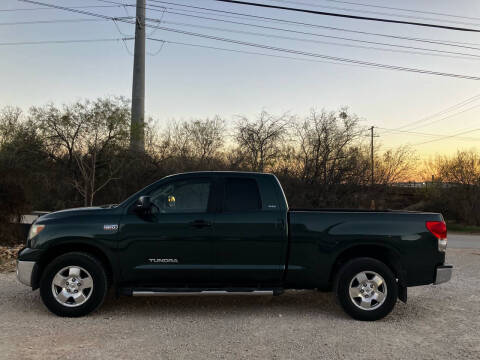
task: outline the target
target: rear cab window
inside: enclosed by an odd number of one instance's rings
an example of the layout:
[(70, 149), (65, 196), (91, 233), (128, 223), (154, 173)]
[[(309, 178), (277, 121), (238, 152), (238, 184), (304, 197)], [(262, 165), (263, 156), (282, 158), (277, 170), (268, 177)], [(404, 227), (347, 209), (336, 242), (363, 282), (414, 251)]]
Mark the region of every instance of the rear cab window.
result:
[(225, 212), (252, 211), (257, 211), (262, 209), (262, 201), (258, 185), (256, 180), (252, 178), (225, 178), (225, 188), (223, 208)]

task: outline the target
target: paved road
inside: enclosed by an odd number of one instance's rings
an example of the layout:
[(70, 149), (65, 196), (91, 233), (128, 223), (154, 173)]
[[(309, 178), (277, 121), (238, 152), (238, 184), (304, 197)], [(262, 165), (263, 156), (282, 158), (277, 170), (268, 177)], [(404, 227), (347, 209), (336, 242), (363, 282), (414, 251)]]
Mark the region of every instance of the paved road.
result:
[(437, 286), (430, 285), (408, 289), (408, 304), (399, 303), (387, 318), (372, 323), (355, 321), (346, 316), (336, 303), (333, 294), (310, 291), (289, 291), (280, 297), (260, 296), (235, 296), (143, 298), (123, 297), (117, 300), (111, 295), (100, 310), (86, 317), (77, 319), (59, 318), (49, 313), (40, 301), (38, 291), (33, 292), (17, 282), (13, 273), (0, 273), (0, 359), (178, 359), (370, 359), (433, 359), (437, 360), (466, 359), (479, 359), (480, 349), (480, 250), (449, 248), (447, 258), (456, 268), (451, 282)]
[(454, 233), (448, 233), (448, 248), (465, 249), (480, 249), (480, 235), (470, 235)]

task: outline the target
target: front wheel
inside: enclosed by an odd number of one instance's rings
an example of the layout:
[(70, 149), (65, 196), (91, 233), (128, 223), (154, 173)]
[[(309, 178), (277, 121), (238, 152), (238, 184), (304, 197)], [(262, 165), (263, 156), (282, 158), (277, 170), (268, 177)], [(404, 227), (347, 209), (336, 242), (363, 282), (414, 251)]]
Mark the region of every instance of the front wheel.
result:
[(358, 320), (371, 321), (381, 319), (390, 313), (394, 307), (396, 303), (398, 295), (398, 288), (395, 277), (391, 270), (384, 263), (372, 258), (357, 258), (348, 262), (339, 270), (335, 285), (337, 298), (344, 310), (352, 317)]
[(108, 289), (107, 278), (105, 271), (101, 263), (94, 257), (87, 253), (75, 252), (71, 252), (60, 256), (55, 259), (47, 266), (42, 275), (40, 286), (40, 294), (43, 301), (46, 306), (50, 311), (59, 316), (72, 317), (78, 317), (86, 315), (98, 308), (104, 301)]

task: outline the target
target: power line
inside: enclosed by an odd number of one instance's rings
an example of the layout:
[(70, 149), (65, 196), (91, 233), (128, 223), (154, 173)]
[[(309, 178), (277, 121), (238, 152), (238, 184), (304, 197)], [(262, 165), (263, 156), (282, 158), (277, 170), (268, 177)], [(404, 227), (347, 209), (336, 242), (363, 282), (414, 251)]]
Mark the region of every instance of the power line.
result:
[(331, 60), (377, 67), (391, 70), (402, 71), (426, 74), (475, 80), (480, 80), (480, 77), (440, 72), (422, 69), (413, 68), (370, 62), (332, 56), (327, 55), (296, 50), (254, 43), (237, 40), (215, 36), (203, 34), (163, 27), (159, 27), (160, 30), (168, 31), (191, 36), (220, 41), (238, 44), (241, 45), (261, 48), (269, 50), (289, 53)]
[[(259, 36), (270, 38), (307, 42), (339, 46), (381, 51), (395, 52), (419, 55), (435, 56), (457, 58), (464, 59), (471, 58), (480, 58), (480, 55), (469, 54), (465, 53), (448, 52), (448, 53), (457, 54), (459, 55), (445, 55), (440, 52), (442, 51), (420, 48), (425, 51), (432, 51), (435, 53), (422, 52), (374, 47), (333, 42), (321, 41), (310, 39), (294, 37), (288, 37), (279, 35), (231, 29), (209, 26), (197, 25), (199, 24), (173, 22), (169, 21), (162, 21), (162, 23), (171, 25), (191, 27), (219, 31), (241, 34)], [(287, 29), (283, 29), (260, 26), (261, 28), (272, 29), (276, 29), (289, 32), (298, 33), (330, 38), (339, 38), (337, 37), (324, 36), (318, 34), (293, 31)], [(155, 21), (157, 20), (147, 18), (148, 21)], [(387, 46), (394, 46), (396, 45), (381, 44)], [(350, 40), (355, 42), (355, 39)]]
[(338, 62), (322, 60), (318, 60), (307, 58), (294, 57), (272, 54), (263, 53), (243, 50), (233, 49), (220, 47), (189, 43), (181, 42), (159, 39), (151, 38), (147, 38), (148, 40), (157, 41), (167, 44), (179, 45), (184, 46), (200, 48), (229, 52), (245, 54), (254, 55), (258, 55), (268, 57), (294, 60), (311, 62), (332, 64), (348, 66), (354, 66), (367, 68), (374, 69), (364, 65), (360, 65)]
[[(312, 33), (259, 25), (236, 22), (229, 22), (237, 24), (281, 31), (321, 37), (331, 38), (364, 43), (403, 48), (449, 54), (459, 55), (461, 56), (449, 56), (447, 57), (462, 58), (468, 57), (473, 58), (480, 58), (480, 56), (472, 54), (438, 50), (434, 49), (423, 48), (376, 42), (333, 36)], [(405, 51), (353, 45), (349, 44), (344, 44), (332, 42), (321, 42), (305, 39), (283, 37), (275, 35), (254, 33), (241, 31), (203, 26), (192, 24), (186, 24), (171, 22), (163, 22), (176, 25), (210, 29), (222, 31), (241, 33), (260, 36), (280, 38), (281, 39), (312, 42), (339, 46), (361, 48), (371, 50), (398, 52), (421, 55), (439, 56), (440, 55), (411, 51)], [(49, 24), (54, 23), (68, 23), (96, 21), (108, 21), (107, 19), (103, 20), (97, 19), (73, 19), (71, 20), (56, 20), (36, 21), (20, 22), (0, 23), (0, 26), (11, 25)], [(118, 26), (116, 20), (114, 20), (117, 29), (122, 36), (129, 36), (121, 31)], [(158, 29), (154, 29), (149, 36), (150, 36)], [(114, 3), (110, 1), (105, 1), (109, 3)], [(170, 12), (174, 14), (179, 14), (174, 12)], [(151, 21), (156, 21), (152, 19), (148, 19)], [(100, 2), (104, 0), (96, 0)], [(192, 15), (184, 15), (188, 17)]]
[(297, 6), (301, 5), (306, 6), (316, 7), (317, 8), (330, 9), (342, 11), (350, 11), (356, 12), (373, 14), (380, 15), (393, 16), (395, 17), (406, 18), (423, 20), (432, 21), (440, 21), (457, 24), (478, 26), (477, 24), (468, 22), (452, 20), (434, 18), (418, 16), (390, 13), (381, 12), (377, 11), (356, 9), (339, 7), (308, 3), (283, 0), (270, 0), (278, 2), (293, 4)]
[[(104, 0), (94, 0), (97, 1), (105, 3), (120, 5), (124, 7), (127, 6), (131, 6), (136, 7), (136, 3), (135, 4), (128, 4), (125, 2), (119, 3), (118, 1)], [(135, 2), (137, 1), (135, 0)]]
[[(179, 42), (161, 39), (147, 38), (149, 40), (155, 41), (159, 41), (166, 44), (170, 44), (187, 46), (192, 47), (209, 49), (229, 52), (256, 55), (275, 58), (286, 59), (319, 63), (323, 63), (339, 65), (352, 66), (361, 67), (371, 69), (376, 69), (365, 65), (352, 64), (339, 62), (318, 60), (307, 58), (294, 57), (263, 53), (242, 50), (234, 49), (212, 46), (198, 44)], [(388, 129), (389, 131), (393, 131), (393, 129)]]
[(458, 31), (473, 32), (480, 32), (480, 30), (471, 28), (449, 26), (425, 23), (389, 19), (374, 17), (368, 17), (348, 14), (344, 14), (327, 12), (281, 6), (258, 3), (249, 2), (245, 1), (231, 0), (215, 0), (213, 1), (235, 4), (266, 8), (271, 9), (275, 9), (295, 12), (299, 12), (317, 15), (328, 16), (370, 21), (400, 24), (434, 28)]
[(134, 55), (134, 53), (130, 51), (126, 42), (125, 39), (122, 39), (122, 42), (127, 53), (133, 57)]
[[(426, 14), (443, 16), (459, 18), (474, 20), (480, 20), (480, 18), (476, 17), (463, 16), (444, 13), (418, 10), (409, 9), (393, 7), (377, 5), (369, 4), (364, 4), (356, 2), (345, 1), (335, 0), (323, 0), (329, 2), (340, 3), (358, 6), (364, 7), (383, 8), (381, 9), (395, 10), (414, 13), (419, 13)], [(294, 3), (293, 1), (281, 0), (272, 0), (275, 1), (281, 1), (290, 3)], [(296, 3), (303, 5), (307, 5), (306, 3), (298, 2)], [(310, 4), (310, 6), (314, 6), (316, 4)]]
[[(162, 23), (163, 19), (164, 19), (165, 15), (167, 9), (165, 8), (164, 8), (162, 13), (161, 14), (160, 20), (159, 18), (157, 22), (158, 24)], [(147, 37), (150, 36), (151, 36), (155, 33), (156, 33), (158, 29), (156, 28), (154, 28), (148, 35), (147, 33)], [(163, 45), (162, 46), (163, 48)]]
[[(42, 2), (27, 0), (17, 0), (19, 1), (32, 4), (44, 6), (53, 9), (62, 10), (74, 13), (77, 13), (90, 16), (102, 18), (108, 20), (118, 19), (118, 18), (113, 17), (101, 14), (95, 13), (89, 11), (81, 10), (77, 8), (59, 6), (57, 5), (44, 3)], [(136, 22), (129, 22), (133, 24)], [(119, 19), (120, 20), (124, 21), (123, 19)]]
[[(454, 41), (444, 41), (433, 39), (417, 38), (413, 37), (401, 36), (347, 29), (338, 27), (324, 26), (316, 24), (295, 21), (277, 18), (268, 17), (215, 9), (195, 6), (155, 0), (149, 0), (156, 3), (171, 4), (177, 6), (196, 9), (213, 12), (218, 16), (241, 18), (248, 17), (250, 20), (281, 23), (298, 26), (312, 27), (322, 29), (367, 35), (391, 38), (399, 40), (405, 40), (433, 44), (471, 49), (476, 50), (480, 50), (480, 47), (473, 47), (470, 45), (480, 46), (480, 44), (476, 44)], [(169, 13), (178, 15), (223, 22), (236, 23), (228, 20), (205, 17), (184, 14), (167, 10)], [(191, 10), (178, 10), (173, 8), (172, 10), (211, 15), (214, 14)], [(161, 11), (151, 7), (160, 7), (160, 6), (151, 4), (146, 8), (153, 11)], [(249, 26), (255, 26), (254, 24), (242, 23), (238, 23)], [(167, 9), (172, 9), (171, 7), (167, 7)], [(100, 2), (104, 0), (96, 0)], [(162, 9), (165, 7), (161, 6)]]
[[(117, 19), (114, 19), (112, 20), (118, 33), (122, 36), (131, 36), (131, 35), (124, 33), (120, 28), (120, 27), (117, 22)], [(129, 52), (130, 54), (130, 51), (126, 51)], [(105, 20), (100, 20), (103, 21)]]
[[(252, 47), (256, 47), (268, 50), (288, 53), (293, 54), (344, 62), (349, 63), (364, 65), (391, 70), (425, 74), (474, 80), (480, 80), (480, 77), (475, 76), (455, 74), (422, 69), (377, 63), (333, 56), (290, 49), (282, 48), (266, 45), (242, 41), (215, 36), (164, 27), (159, 26), (158, 29), (175, 33), (207, 39), (237, 44)], [(66, 11), (75, 12), (102, 18), (109, 18), (113, 20), (113, 18), (101, 14), (97, 14), (81, 10), (70, 9), (70, 8), (29, 0), (20, 0), (20, 1), (62, 9)], [(124, 19), (117, 19), (132, 24), (135, 22)]]
[(112, 42), (126, 40), (130, 40), (133, 38), (101, 38), (99, 39), (88, 39), (66, 40), (56, 40), (34, 41), (12, 42), (4, 42), (0, 43), (0, 46), (10, 46), (29, 45), (33, 45), (56, 44), (61, 44), (78, 43), (82, 43), (105, 42)]
[(426, 124), (425, 124), (412, 128), (412, 130), (427, 126), (429, 126), (435, 123), (449, 119), (453, 117), (455, 117), (464, 113), (480, 107), (480, 104), (473, 106), (462, 111), (450, 115), (437, 120), (435, 120)]
[[(476, 101), (480, 98), (480, 94), (476, 94), (478, 95), (473, 96), (462, 101), (447, 108), (433, 114), (411, 122), (397, 128), (395, 129), (398, 130), (403, 129), (407, 127), (421, 123), (450, 112), (464, 106)], [(473, 107), (456, 114), (452, 114), (448, 116), (434, 121), (440, 121), (445, 120), (470, 110), (471, 110), (479, 105)]]
[[(374, 128), (382, 130), (386, 130), (386, 132), (393, 132), (400, 133), (404, 134), (404, 133), (422, 136), (425, 136), (444, 137), (448, 135), (440, 134), (436, 134), (420, 132), (416, 132), (412, 131), (404, 130), (393, 129), (375, 126), (377, 127)], [(456, 136), (457, 139), (468, 141), (480, 141), (480, 138), (462, 137), (460, 137)]]
[(34, 21), (14, 22), (10, 22), (0, 23), (0, 26), (4, 26), (23, 25), (44, 24), (65, 23), (70, 23), (91, 22), (99, 22), (106, 21), (108, 20), (98, 19), (55, 19), (53, 20), (40, 20)]
[(419, 143), (413, 144), (413, 146), (418, 146), (430, 143), (455, 137), (469, 133), (473, 132), (480, 131), (480, 128), (475, 128), (477, 129), (473, 129), (465, 131), (455, 134), (447, 136), (440, 138), (427, 141)]
[[(304, 35), (311, 36), (343, 40), (376, 45), (395, 47), (405, 49), (409, 49), (427, 51), (440, 54), (457, 55), (478, 58), (480, 56), (468, 53), (448, 51), (418, 47), (407, 46), (394, 44), (371, 41), (342, 37), (326, 35), (321, 34), (274, 27), (239, 22), (210, 18), (199, 17), (202, 18), (212, 20), (217, 20), (223, 22), (227, 22), (232, 24), (243, 25), (257, 28), (273, 30)], [(281, 37), (277, 35), (262, 34), (235, 30), (190, 24), (170, 22), (163, 22), (177, 25), (186, 26), (216, 30), (248, 34), (281, 38), (289, 40), (312, 41), (307, 39), (289, 38)], [(362, 48), (387, 51), (402, 52), (426, 55), (435, 55), (433, 54), (429, 54), (416, 52), (377, 48), (360, 46)], [(360, 47), (355, 45), (335, 43), (321, 42), (319, 43), (330, 44), (353, 47)], [(177, 14), (179, 13), (167, 11), (170, 13)], [(155, 21), (155, 19), (147, 19), (150, 21)], [(184, 15), (188, 17), (193, 15)]]
[[(106, 3), (115, 4), (123, 7), (124, 8), (128, 18), (137, 18), (135, 17), (131, 17), (127, 9), (128, 5), (129, 6), (137, 8), (137, 7), (147, 9), (146, 4), (143, 6), (138, 3), (138, 1), (136, 5), (123, 3), (119, 3), (114, 1), (104, 0), (95, 0)], [(152, 53), (147, 52), (145, 53), (151, 56), (155, 56), (159, 54), (162, 50), (164, 44), (162, 44), (158, 50)], [(117, 18), (114, 18), (113, 21), (117, 30), (121, 34), (119, 35), (128, 36), (123, 33), (117, 23)], [(162, 13), (160, 18), (158, 22), (160, 24), (164, 17), (166, 11), (166, 7), (162, 7)], [(159, 29), (156, 27), (148, 34), (146, 34), (147, 37), (153, 35)], [(124, 46), (126, 50), (130, 55), (135, 56), (129, 49), (125, 41)]]
[[(30, 11), (47, 10), (51, 10), (53, 9), (42, 7), (38, 7), (40, 8), (18, 8), (4, 9), (0, 9), (0, 12), (7, 12), (26, 11)], [(91, 6), (72, 6), (71, 8), (77, 9), (98, 8), (110, 8), (119, 7), (122, 5), (95, 5)]]

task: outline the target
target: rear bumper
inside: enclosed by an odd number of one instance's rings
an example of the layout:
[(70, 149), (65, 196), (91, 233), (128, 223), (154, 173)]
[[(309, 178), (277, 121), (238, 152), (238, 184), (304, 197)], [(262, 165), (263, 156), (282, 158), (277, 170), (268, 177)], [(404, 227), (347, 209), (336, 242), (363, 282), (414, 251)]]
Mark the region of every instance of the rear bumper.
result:
[(434, 284), (436, 285), (447, 282), (451, 279), (452, 274), (453, 270), (453, 265), (443, 265), (441, 266), (437, 266), (435, 274), (435, 279)]
[(17, 266), (16, 271), (17, 279), (23, 284), (31, 287), (32, 285), (32, 274), (33, 274), (36, 263), (37, 262), (31, 261), (17, 261)]

